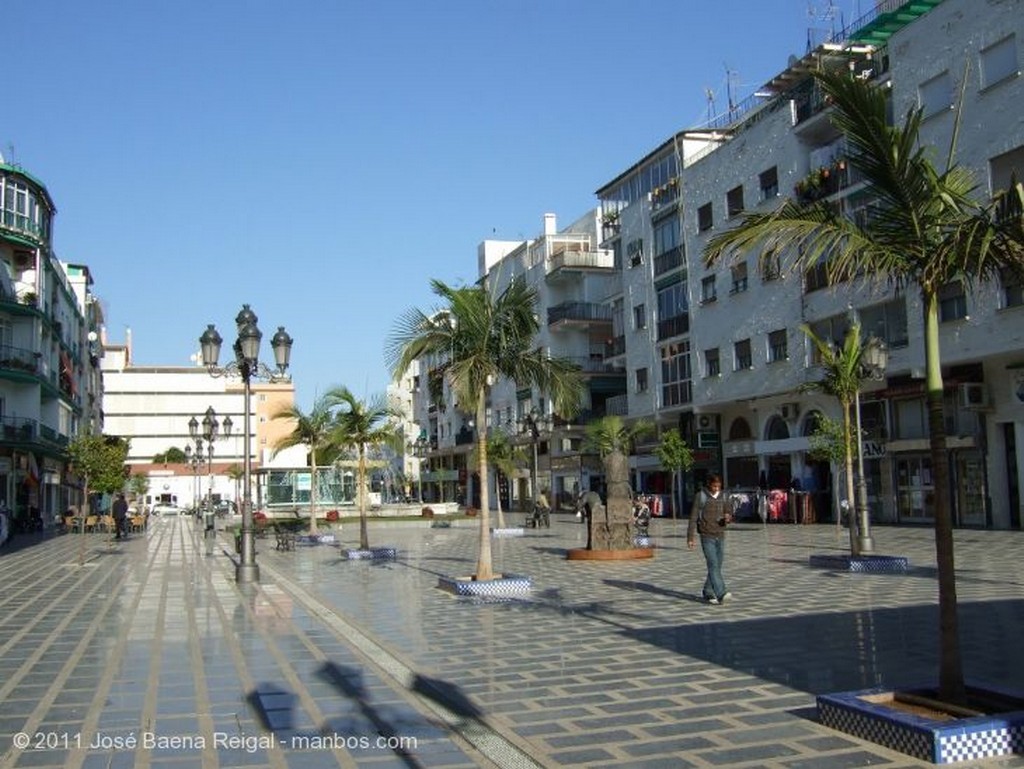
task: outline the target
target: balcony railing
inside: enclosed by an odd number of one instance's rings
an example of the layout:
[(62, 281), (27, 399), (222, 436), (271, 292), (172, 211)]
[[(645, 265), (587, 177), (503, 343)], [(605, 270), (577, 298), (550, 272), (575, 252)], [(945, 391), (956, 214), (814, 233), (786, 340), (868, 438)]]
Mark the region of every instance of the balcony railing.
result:
[(689, 330), (689, 317), (687, 313), (674, 317), (665, 319), (658, 322), (658, 341), (687, 333)]
[(579, 367), (582, 372), (587, 373), (607, 373), (624, 374), (625, 370), (622, 367), (609, 362), (601, 357), (567, 356), (567, 359)]
[(654, 262), (654, 275), (657, 276), (676, 268), (680, 267), (684, 262), (683, 247), (677, 246), (655, 257)]
[(610, 323), (612, 319), (612, 306), (588, 302), (567, 302), (548, 309), (548, 326), (563, 322), (595, 322)]
[(548, 261), (547, 274), (551, 274), (564, 269), (589, 270), (612, 270), (614, 266), (614, 254), (610, 251), (569, 250), (567, 249), (553, 254)]
[(608, 358), (623, 355), (626, 350), (626, 342), (625, 335), (619, 335), (608, 341), (605, 346), (605, 357)]
[(3, 345), (0, 348), (0, 370), (19, 371), (35, 374), (39, 374), (39, 355), (31, 350)]
[(608, 397), (605, 402), (605, 410), (607, 415), (627, 416), (628, 412), (628, 396), (625, 394)]

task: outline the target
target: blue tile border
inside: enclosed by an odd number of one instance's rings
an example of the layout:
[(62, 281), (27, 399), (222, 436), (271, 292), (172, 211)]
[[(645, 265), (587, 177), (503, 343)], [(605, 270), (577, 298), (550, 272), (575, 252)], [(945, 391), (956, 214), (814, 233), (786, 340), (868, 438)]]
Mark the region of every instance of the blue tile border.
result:
[[(990, 715), (939, 721), (911, 713), (897, 711), (866, 700), (865, 696), (891, 694), (892, 688), (879, 687), (859, 691), (818, 695), (817, 702), (819, 720), (826, 726), (935, 764), (942, 764), (1020, 754), (1024, 754), (1024, 710)], [(1008, 694), (988, 687), (993, 693)]]
[(809, 558), (809, 565), (813, 567), (847, 571), (855, 573), (906, 573), (910, 568), (909, 558), (902, 556), (866, 555), (855, 556), (848, 554), (841, 555), (825, 554), (812, 554)]
[(525, 529), (522, 527), (507, 527), (505, 528), (492, 528), (491, 531), (492, 536), (497, 537), (510, 537), (525, 536)]
[(528, 595), (532, 587), (532, 580), (529, 576), (510, 574), (506, 574), (495, 579), (478, 581), (463, 577), (440, 576), (438, 584), (438, 588), (458, 596), (491, 597), (515, 597)]
[(359, 549), (344, 549), (343, 552), (348, 560), (393, 560), (397, 558), (397, 549), (392, 547), (375, 547), (367, 550)]

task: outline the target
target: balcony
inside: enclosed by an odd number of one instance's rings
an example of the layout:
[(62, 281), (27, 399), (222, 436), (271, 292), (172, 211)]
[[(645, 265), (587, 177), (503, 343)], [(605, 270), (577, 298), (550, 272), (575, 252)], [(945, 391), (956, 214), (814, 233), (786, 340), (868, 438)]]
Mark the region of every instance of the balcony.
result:
[(658, 341), (662, 341), (666, 339), (688, 333), (689, 329), (689, 319), (688, 312), (674, 317), (664, 319), (658, 322)]
[(617, 374), (624, 375), (625, 371), (622, 367), (609, 362), (604, 358), (599, 355), (590, 357), (578, 356), (566, 356), (565, 359), (576, 365), (585, 374)]
[(0, 421), (2, 425), (2, 441), (6, 444), (19, 444), (34, 443), (37, 433), (37, 424), (35, 420), (13, 417), (2, 417)]
[[(39, 354), (30, 350), (5, 345), (0, 347), (0, 373), (28, 374), (34, 376), (40, 373), (39, 364)], [(21, 375), (14, 378), (23, 379)]]
[(594, 324), (612, 324), (612, 307), (608, 305), (590, 302), (565, 302), (548, 309), (548, 326), (553, 328), (558, 327), (584, 327)]
[(684, 258), (683, 249), (680, 245), (655, 257), (654, 262), (654, 273), (655, 277), (684, 265)]
[(614, 253), (609, 251), (578, 250), (567, 248), (553, 252), (547, 261), (546, 278), (551, 281), (587, 272), (612, 273), (614, 269)]
[(628, 416), (628, 396), (625, 394), (609, 397), (605, 402), (605, 410), (607, 415)]
[(605, 343), (605, 358), (611, 358), (625, 354), (626, 350), (626, 342), (625, 335), (621, 335), (613, 338)]

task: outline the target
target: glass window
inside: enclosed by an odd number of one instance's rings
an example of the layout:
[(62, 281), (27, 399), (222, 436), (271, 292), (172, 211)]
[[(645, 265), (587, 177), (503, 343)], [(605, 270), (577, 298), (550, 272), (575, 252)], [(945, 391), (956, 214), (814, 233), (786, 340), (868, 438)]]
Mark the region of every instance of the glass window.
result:
[(777, 197), (779, 192), (777, 167), (774, 166), (759, 174), (759, 183), (761, 199), (762, 202), (771, 198)]
[(728, 191), (727, 196), (727, 217), (730, 218), (740, 215), (744, 210), (744, 195), (743, 186), (741, 185)]
[(1012, 150), (989, 159), (990, 184), (993, 195), (998, 192), (1008, 190), (1013, 176), (1019, 182), (1024, 181), (1024, 146), (1018, 146)]
[(717, 298), (716, 283), (716, 276), (712, 275), (702, 279), (701, 290), (701, 303), (715, 302)]
[(787, 333), (785, 329), (770, 332), (769, 337), (769, 362), (780, 362), (788, 359), (788, 350)]
[(1017, 44), (1015, 35), (1011, 35), (981, 51), (980, 55), (981, 85), (983, 89), (991, 86), (1018, 74)]
[(940, 322), (948, 322), (967, 318), (967, 311), (966, 298), (962, 283), (955, 281), (941, 287), (939, 291), (939, 310)]
[(927, 437), (927, 411), (925, 399), (920, 398), (897, 400), (892, 403), (894, 420), (893, 428), (894, 438), (899, 439), (918, 439)]
[(739, 293), (747, 291), (748, 286), (747, 265), (745, 261), (731, 266), (731, 276), (732, 282), (730, 292), (732, 294)]
[(734, 347), (735, 370), (743, 370), (752, 368), (752, 360), (751, 343), (749, 339), (746, 339), (735, 342)]
[(947, 70), (938, 75), (919, 86), (919, 105), (922, 109), (925, 118), (947, 110), (953, 105), (953, 91), (951, 77)]
[(1000, 272), (1000, 280), (1002, 288), (1002, 300), (1004, 308), (1014, 307), (1024, 305), (1024, 286), (1017, 274), (1013, 271), (1003, 267)]
[(705, 363), (705, 371), (707, 377), (720, 376), (720, 361), (718, 348), (712, 348), (704, 351)]
[(686, 293), (686, 281), (681, 281), (658, 291), (657, 297), (658, 301), (657, 311), (659, 320), (665, 320), (687, 314), (688, 304)]
[(781, 257), (776, 253), (764, 254), (759, 263), (760, 274), (763, 282), (769, 282), (777, 280), (781, 278)]
[(671, 216), (660, 220), (654, 224), (653, 235), (654, 256), (658, 256), (680, 246), (680, 228), (678, 216)]
[(692, 399), (692, 389), (689, 341), (682, 341), (661, 347), (662, 406), (667, 407), (690, 403)]
[(636, 391), (639, 393), (643, 393), (647, 391), (648, 387), (648, 369), (645, 367), (635, 369), (635, 375)]
[(646, 313), (645, 304), (639, 304), (634, 307), (634, 321), (635, 329), (640, 330), (646, 328)]
[(713, 224), (713, 212), (712, 203), (709, 202), (698, 209), (698, 232), (702, 232), (712, 228)]
[(898, 513), (900, 520), (911, 519), (925, 520), (934, 517), (934, 489), (931, 470), (930, 458), (926, 456), (914, 457), (898, 458), (896, 465)]
[(908, 337), (906, 307), (905, 299), (899, 298), (880, 304), (860, 309), (859, 313), (863, 335), (865, 339), (871, 336), (876, 336), (884, 340), (889, 347), (905, 347), (908, 343)]

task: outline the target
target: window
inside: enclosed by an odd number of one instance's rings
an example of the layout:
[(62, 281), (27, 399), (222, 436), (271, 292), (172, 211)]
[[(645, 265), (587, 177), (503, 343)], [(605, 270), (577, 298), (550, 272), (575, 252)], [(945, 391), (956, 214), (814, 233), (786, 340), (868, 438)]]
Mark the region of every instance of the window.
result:
[(720, 367), (719, 348), (713, 348), (704, 351), (705, 365), (705, 374), (709, 377), (719, 376), (721, 372)]
[(732, 218), (741, 214), (744, 210), (744, 195), (743, 186), (740, 185), (728, 191), (727, 196), (727, 214), (728, 218)]
[(631, 241), (627, 244), (627, 256), (631, 267), (635, 267), (642, 263), (643, 259), (643, 240), (639, 238)]
[(981, 88), (986, 89), (1002, 81), (1018, 75), (1017, 45), (1015, 35), (1011, 35), (981, 51), (980, 56)]
[(762, 282), (769, 282), (777, 280), (781, 278), (781, 258), (776, 252), (771, 252), (763, 255), (759, 263), (760, 274)]
[(787, 331), (784, 329), (775, 331), (769, 333), (769, 362), (780, 362), (788, 359), (788, 350)]
[(685, 281), (680, 280), (658, 290), (657, 297), (657, 331), (659, 340), (687, 333), (689, 329), (687, 286)]
[(636, 392), (643, 393), (648, 390), (648, 367), (643, 367), (641, 368), (637, 368), (635, 372), (635, 380)]
[(689, 344), (686, 340), (676, 343), (667, 345), (661, 348), (662, 406), (667, 407), (690, 403), (692, 399), (692, 388), (689, 352)]
[(731, 267), (731, 276), (732, 282), (730, 294), (734, 294), (747, 291), (748, 286), (747, 273), (747, 266), (746, 261), (736, 264)]
[(749, 338), (735, 342), (734, 347), (735, 370), (743, 370), (752, 368), (752, 361), (751, 344)]
[(777, 167), (773, 166), (760, 174), (759, 176), (760, 198), (762, 202), (778, 196), (779, 192)]
[(862, 330), (862, 335), (865, 339), (871, 336), (876, 336), (884, 340), (889, 347), (902, 347), (908, 344), (906, 305), (902, 298), (897, 298), (884, 303), (860, 309), (859, 313)]
[(804, 288), (805, 293), (809, 293), (826, 288), (830, 285), (829, 274), (829, 264), (827, 260), (823, 258), (814, 265), (810, 267), (805, 271), (804, 280), (805, 285)]
[(966, 298), (962, 283), (955, 281), (941, 287), (939, 291), (939, 314), (940, 322), (948, 322), (967, 318)]
[(703, 232), (712, 228), (713, 226), (713, 212), (712, 203), (710, 202), (702, 206), (698, 210), (698, 232)]
[(1024, 181), (1024, 146), (1020, 146), (1010, 151), (989, 159), (990, 188), (993, 195), (998, 192), (1009, 189), (1011, 180), (1015, 175), (1017, 182)]
[(716, 281), (716, 276), (712, 275), (702, 279), (701, 290), (701, 303), (709, 303), (717, 300)]
[(678, 216), (669, 216), (654, 223), (653, 228), (653, 252), (654, 256), (660, 255), (672, 250), (680, 245), (680, 229)]
[(642, 303), (634, 306), (634, 326), (636, 330), (641, 330), (646, 328), (646, 313), (645, 304)]
[(1003, 308), (1014, 307), (1024, 305), (1024, 286), (1019, 277), (1015, 272), (1004, 267), (1000, 271), (1000, 281), (1002, 288), (1002, 304)]
[(919, 106), (923, 109), (923, 117), (929, 117), (949, 109), (953, 103), (953, 93), (952, 84), (949, 72), (946, 71), (927, 81), (919, 86)]

